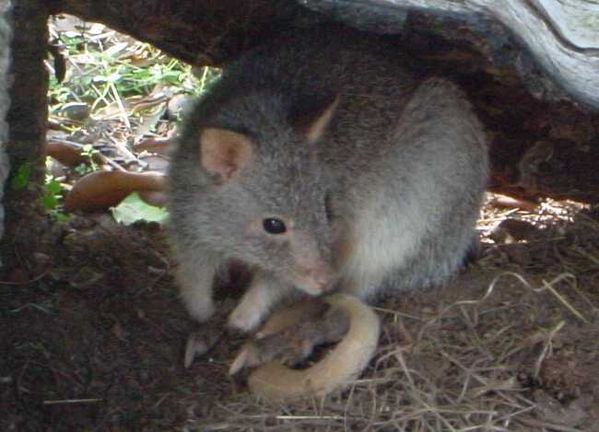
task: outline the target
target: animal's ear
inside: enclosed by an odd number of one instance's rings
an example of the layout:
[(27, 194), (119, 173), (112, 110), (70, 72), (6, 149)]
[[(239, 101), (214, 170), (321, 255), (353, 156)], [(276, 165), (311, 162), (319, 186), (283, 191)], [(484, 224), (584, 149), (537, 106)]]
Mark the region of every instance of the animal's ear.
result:
[(316, 107), (304, 108), (301, 112), (296, 114), (295, 124), (298, 132), (304, 136), (309, 143), (313, 143), (319, 140), (324, 134), (333, 117), (339, 102), (339, 95), (332, 95), (320, 101)]
[(207, 128), (202, 131), (199, 140), (200, 160), (203, 167), (209, 172), (218, 175), (220, 179), (223, 183), (234, 179), (245, 166), (250, 163), (253, 155), (253, 145), (250, 139), (246, 136), (240, 133), (224, 129), (214, 128)]

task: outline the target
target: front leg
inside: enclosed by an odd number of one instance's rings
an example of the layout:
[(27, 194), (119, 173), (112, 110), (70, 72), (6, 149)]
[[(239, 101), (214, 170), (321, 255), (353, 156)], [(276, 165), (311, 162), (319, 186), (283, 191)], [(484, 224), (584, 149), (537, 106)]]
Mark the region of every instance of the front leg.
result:
[(293, 287), (287, 283), (278, 280), (271, 275), (259, 270), (255, 274), (253, 279), (247, 291), (242, 298), (239, 304), (230, 315), (228, 325), (231, 328), (245, 332), (249, 332), (257, 327), (274, 304), (281, 300), (285, 296), (292, 292)]
[(180, 291), (180, 295), (186, 308), (192, 317), (198, 321), (203, 322), (209, 319), (213, 314), (215, 310), (214, 303), (212, 297), (214, 279), (221, 262), (220, 257), (208, 252), (200, 252), (195, 249), (192, 253), (185, 253), (176, 251), (175, 256), (178, 262), (178, 266), (175, 273), (176, 278)]

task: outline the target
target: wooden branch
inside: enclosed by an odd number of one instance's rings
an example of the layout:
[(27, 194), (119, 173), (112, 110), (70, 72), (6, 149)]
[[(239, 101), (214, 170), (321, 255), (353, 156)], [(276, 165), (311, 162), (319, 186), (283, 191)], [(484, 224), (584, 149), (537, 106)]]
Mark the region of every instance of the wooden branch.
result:
[(512, 31), (523, 42), (547, 73), (575, 98), (598, 109), (599, 108), (599, 3), (591, 0), (464, 0), (460, 1), (440, 0), (380, 0), (371, 2), (399, 7), (433, 10), (458, 14), (482, 14), (500, 22)]
[(291, 0), (221, 0), (217, 1), (209, 0), (49, 0), (51, 13), (66, 13), (78, 16), (84, 20), (103, 23), (116, 30), (130, 35), (139, 40), (150, 43), (171, 55), (192, 64), (200, 66), (222, 64), (244, 50), (271, 36), (278, 30), (290, 27), (293, 23), (311, 19), (315, 14)]

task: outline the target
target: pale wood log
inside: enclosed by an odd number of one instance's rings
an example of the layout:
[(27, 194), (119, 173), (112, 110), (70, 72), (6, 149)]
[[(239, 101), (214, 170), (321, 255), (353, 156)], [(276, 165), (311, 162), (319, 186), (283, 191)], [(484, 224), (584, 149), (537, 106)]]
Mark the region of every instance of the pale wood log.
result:
[(500, 22), (512, 31), (522, 41), (548, 74), (576, 99), (593, 107), (599, 109), (599, 2), (592, 0), (463, 0), (459, 1), (445, 0), (380, 0), (370, 2), (406, 8), (433, 10), (458, 14), (481, 14)]

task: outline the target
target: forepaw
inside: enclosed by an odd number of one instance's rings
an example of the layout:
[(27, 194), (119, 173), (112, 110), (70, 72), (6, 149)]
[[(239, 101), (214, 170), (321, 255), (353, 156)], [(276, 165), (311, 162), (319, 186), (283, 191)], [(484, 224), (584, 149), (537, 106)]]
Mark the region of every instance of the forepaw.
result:
[(210, 314), (213, 318), (208, 322), (204, 323), (199, 329), (189, 334), (186, 344), (185, 351), (185, 357), (184, 364), (186, 368), (190, 367), (196, 357), (202, 356), (212, 349), (216, 344), (224, 335), (224, 325), (225, 320), (233, 306), (233, 302), (226, 300), (219, 304), (217, 308), (213, 308), (214, 312)]
[(188, 337), (185, 349), (184, 362), (185, 368), (189, 368), (192, 364), (195, 358), (203, 355), (212, 349), (221, 338), (223, 334), (222, 330), (210, 327), (206, 327), (200, 330), (190, 333)]
[(231, 329), (247, 333), (253, 331), (262, 321), (264, 314), (259, 308), (247, 306), (243, 304), (238, 305), (230, 315), (228, 321), (228, 327)]
[(201, 323), (208, 321), (214, 314), (216, 309), (212, 299), (203, 299), (199, 301), (196, 299), (191, 300), (189, 299), (184, 299), (186, 307), (190, 315), (197, 321)]

